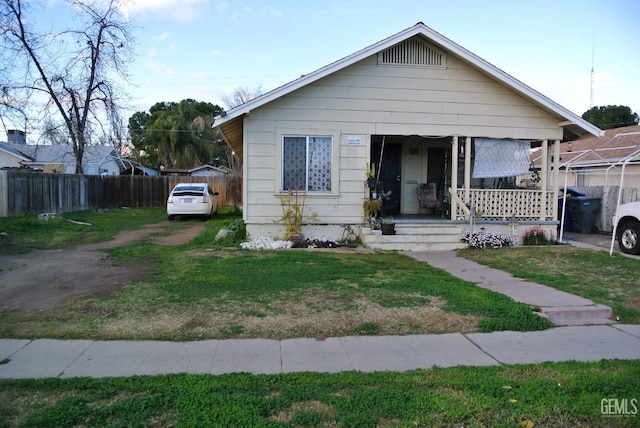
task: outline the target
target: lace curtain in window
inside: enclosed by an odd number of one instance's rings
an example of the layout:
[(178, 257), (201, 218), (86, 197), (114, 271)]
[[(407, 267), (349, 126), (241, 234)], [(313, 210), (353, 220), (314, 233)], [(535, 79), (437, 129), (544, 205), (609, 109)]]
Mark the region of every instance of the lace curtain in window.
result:
[(283, 190), (331, 191), (331, 163), (332, 141), (332, 137), (312, 137), (288, 136), (283, 139), (284, 146), (283, 149)]

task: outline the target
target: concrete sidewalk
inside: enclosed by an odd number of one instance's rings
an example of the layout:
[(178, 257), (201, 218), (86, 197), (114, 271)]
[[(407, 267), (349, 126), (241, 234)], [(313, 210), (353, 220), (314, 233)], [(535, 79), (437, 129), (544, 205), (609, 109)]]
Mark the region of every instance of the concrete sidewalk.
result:
[(321, 341), (313, 339), (266, 340), (260, 339), (232, 340), (213, 340), (194, 342), (55, 340), (0, 340), (0, 379), (68, 377), (113, 377), (181, 373), (218, 374), (238, 372), (247, 372), (255, 374), (273, 374), (304, 371), (319, 372), (363, 371), (402, 371), (462, 365), (475, 366), (570, 361), (595, 361), (603, 359), (640, 359), (640, 325), (600, 325), (563, 327), (537, 332), (499, 332), (489, 333), (331, 338)]

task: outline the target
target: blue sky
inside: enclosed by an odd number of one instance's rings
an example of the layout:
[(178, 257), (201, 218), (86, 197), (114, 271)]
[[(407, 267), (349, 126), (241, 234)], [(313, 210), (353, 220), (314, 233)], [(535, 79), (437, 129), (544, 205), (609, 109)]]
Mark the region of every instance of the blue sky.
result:
[(224, 106), (223, 98), (236, 88), (262, 86), (263, 91), (268, 91), (414, 25), (419, 21), (579, 115), (589, 109), (592, 60), (594, 67), (594, 105), (627, 105), (640, 114), (640, 0), (539, 0), (532, 2), (487, 0), (423, 1), (355, 0), (272, 0), (132, 0), (124, 10), (136, 26), (137, 60), (128, 67), (136, 86), (130, 86), (131, 112), (145, 110), (158, 101), (179, 101), (187, 97)]

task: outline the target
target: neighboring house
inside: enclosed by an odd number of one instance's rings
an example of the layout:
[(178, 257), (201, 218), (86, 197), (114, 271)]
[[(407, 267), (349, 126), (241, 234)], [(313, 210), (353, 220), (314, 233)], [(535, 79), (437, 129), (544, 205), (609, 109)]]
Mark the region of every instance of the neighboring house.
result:
[[(589, 134), (597, 137), (601, 130), (421, 23), (414, 26), (221, 114), (212, 123), (243, 162), (243, 218), (251, 237), (283, 236), (281, 196), (290, 190), (306, 191), (306, 213), (315, 212), (318, 221), (305, 227), (304, 234), (339, 239), (345, 225), (357, 226), (363, 223), (363, 202), (371, 194), (365, 184), (365, 171), (370, 164), (374, 164), (380, 190), (387, 196), (383, 210), (400, 222), (418, 218), (417, 186), (423, 182), (436, 182), (446, 221), (461, 228), (468, 226), (471, 206), (482, 216), (491, 230), (509, 230), (509, 221), (514, 219), (522, 224), (542, 224), (550, 230), (556, 226), (557, 194), (557, 154), (562, 140)], [(541, 187), (536, 190), (506, 189), (508, 181), (528, 171), (531, 147), (540, 147), (543, 158)]]
[[(51, 173), (61, 173), (74, 174), (76, 169), (76, 161), (70, 146), (62, 145), (31, 145), (15, 143), (0, 143), (0, 150), (0, 167), (22, 168)], [(83, 161), (83, 171), (85, 175), (119, 175), (124, 166), (115, 148), (108, 146), (86, 146)]]
[(189, 175), (189, 171), (188, 169), (166, 168), (162, 166), (160, 168), (160, 175), (169, 176), (185, 176)]
[(561, 181), (566, 177), (569, 186), (619, 186), (624, 163), (627, 161), (624, 171), (623, 187), (631, 187), (640, 188), (640, 126), (636, 125), (606, 130), (603, 136), (581, 139), (561, 144), (560, 160), (563, 167)]
[(206, 164), (202, 166), (190, 169), (181, 169), (161, 168), (160, 174), (170, 176), (199, 176), (216, 177), (220, 177), (228, 175), (228, 171), (226, 169)]
[(223, 177), (229, 174), (229, 172), (227, 169), (207, 164), (193, 169), (189, 170), (189, 175), (192, 176)]
[(13, 169), (24, 168), (23, 163), (27, 162), (31, 162), (35, 159), (27, 155), (16, 149), (14, 144), (4, 143), (6, 142), (0, 142), (0, 168), (9, 168)]

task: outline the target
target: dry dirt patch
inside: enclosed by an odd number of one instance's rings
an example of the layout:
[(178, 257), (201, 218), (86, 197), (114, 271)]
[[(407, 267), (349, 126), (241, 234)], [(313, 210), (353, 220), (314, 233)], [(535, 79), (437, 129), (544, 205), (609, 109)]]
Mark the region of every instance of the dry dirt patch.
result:
[[(49, 309), (64, 303), (68, 298), (82, 296), (90, 297), (97, 296), (104, 297), (132, 282), (143, 278), (148, 268), (141, 262), (114, 265), (101, 250), (120, 246), (149, 238), (153, 235), (161, 233), (176, 225), (167, 221), (146, 226), (138, 230), (120, 232), (113, 240), (101, 243), (81, 245), (69, 249), (59, 250), (33, 251), (27, 254), (7, 256), (0, 255), (0, 311), (29, 311)], [(178, 229), (167, 235), (152, 240), (159, 245), (179, 245), (190, 241), (204, 230), (205, 223), (196, 223), (186, 228)]]

